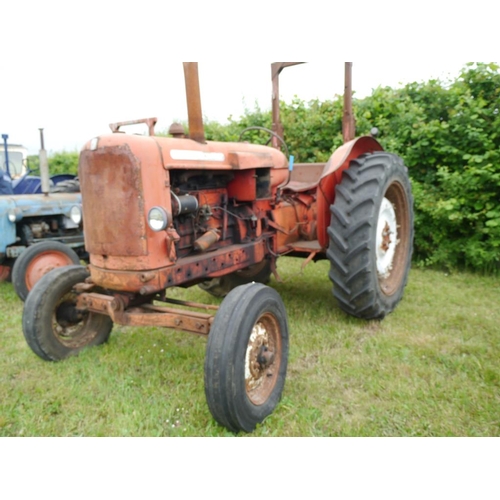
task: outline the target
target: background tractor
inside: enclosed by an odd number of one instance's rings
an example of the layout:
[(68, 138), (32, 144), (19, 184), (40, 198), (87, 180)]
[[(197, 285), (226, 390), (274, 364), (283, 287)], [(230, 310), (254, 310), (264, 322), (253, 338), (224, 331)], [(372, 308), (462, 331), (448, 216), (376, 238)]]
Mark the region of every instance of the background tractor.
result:
[[(162, 326), (208, 336), (204, 370), (206, 399), (212, 415), (220, 424), (233, 431), (252, 431), (278, 404), (285, 382), (289, 340), (286, 308), (277, 292), (266, 285), (272, 273), (279, 279), (275, 261), (282, 255), (304, 257), (304, 265), (312, 260), (329, 259), (333, 294), (345, 312), (364, 319), (381, 319), (393, 310), (401, 299), (410, 268), (413, 236), (413, 214), (411, 188), (406, 168), (399, 156), (386, 152), (372, 136), (355, 138), (351, 101), (351, 64), (346, 62), (346, 86), (343, 130), (345, 142), (325, 163), (300, 164), (279, 149), (284, 145), (278, 105), (280, 71), (293, 63), (273, 63), (273, 130), (268, 130), (272, 146), (207, 141), (204, 134), (197, 63), (184, 63), (189, 127), (188, 137), (155, 137), (155, 118), (112, 124), (113, 133), (93, 138), (82, 147), (79, 164), (86, 248), (90, 257), (90, 266), (70, 266), (49, 272), (35, 285), (25, 304), (22, 330), (31, 349), (44, 360), (60, 360), (79, 352), (83, 347), (105, 343), (114, 324)], [(170, 287), (197, 285), (216, 296), (224, 296), (220, 307), (176, 300), (168, 296)], [(119, 133), (123, 124), (147, 123), (149, 137)]]
[(24, 300), (37, 281), (45, 274), (54, 268), (72, 264), (79, 264), (81, 259), (87, 256), (84, 248), (81, 199), (78, 182), (74, 175), (68, 174), (49, 175), (47, 157), (43, 137), (43, 129), (40, 129), (41, 146), (40, 153), (40, 175), (35, 175), (28, 167), (26, 159), (27, 150), (21, 146), (7, 144), (8, 134), (2, 134), (3, 147), (0, 151), (0, 165), (4, 173), (0, 201), (0, 280), (11, 279), (17, 295)]

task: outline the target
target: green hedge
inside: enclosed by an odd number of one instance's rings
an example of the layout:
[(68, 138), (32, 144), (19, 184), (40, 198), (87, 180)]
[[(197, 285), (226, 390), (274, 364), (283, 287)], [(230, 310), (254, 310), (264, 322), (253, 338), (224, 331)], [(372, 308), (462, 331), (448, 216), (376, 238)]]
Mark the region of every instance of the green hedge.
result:
[[(48, 158), (49, 169), (50, 175), (63, 174), (70, 174), (77, 175), (78, 169), (79, 154), (77, 151), (71, 152), (62, 151), (64, 152), (58, 152), (51, 154)], [(30, 169), (37, 173), (39, 172), (39, 155), (30, 155), (28, 158), (28, 164)]]

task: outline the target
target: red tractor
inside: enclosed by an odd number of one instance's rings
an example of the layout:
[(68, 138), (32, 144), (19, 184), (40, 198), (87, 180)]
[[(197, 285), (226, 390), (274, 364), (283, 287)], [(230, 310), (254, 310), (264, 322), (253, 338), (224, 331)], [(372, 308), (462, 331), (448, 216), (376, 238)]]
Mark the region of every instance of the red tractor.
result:
[[(189, 125), (189, 137), (158, 137), (154, 135), (155, 118), (110, 125), (113, 133), (96, 137), (85, 144), (81, 152), (79, 167), (85, 231), (85, 245), (90, 257), (90, 266), (69, 266), (51, 271), (34, 286), (24, 306), (23, 329), (28, 345), (44, 360), (60, 360), (78, 352), (84, 347), (106, 343), (114, 324), (162, 326), (208, 336), (204, 372), (207, 403), (215, 420), (232, 431), (251, 431), (273, 411), (281, 397), (285, 381), (289, 342), (287, 314), (279, 294), (265, 284), (276, 270), (277, 257), (285, 255), (300, 256), (307, 260), (328, 259), (331, 264), (330, 277), (339, 306), (347, 313), (364, 319), (381, 319), (400, 302), (410, 269), (413, 237), (413, 202), (407, 170), (399, 156), (386, 152), (371, 135), (355, 139), (350, 100), (350, 63), (346, 63), (346, 90), (344, 118), (344, 144), (334, 152), (326, 163), (296, 164), (279, 149), (283, 142), (278, 105), (278, 76), (283, 68), (295, 63), (273, 63), (273, 130), (268, 130), (273, 146), (205, 141), (196, 63), (184, 63)], [(220, 307), (176, 300), (167, 295), (171, 287), (198, 285), (214, 295), (224, 297)], [(149, 137), (120, 133), (120, 126), (144, 121), (149, 127)]]

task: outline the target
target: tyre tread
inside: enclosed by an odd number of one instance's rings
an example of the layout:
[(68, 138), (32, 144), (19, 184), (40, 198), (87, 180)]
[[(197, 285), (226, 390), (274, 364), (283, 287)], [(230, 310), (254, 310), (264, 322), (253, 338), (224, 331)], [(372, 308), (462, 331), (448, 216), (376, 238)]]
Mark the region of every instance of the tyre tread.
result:
[(74, 284), (84, 281), (89, 275), (87, 269), (79, 264), (54, 269), (42, 277), (35, 285), (28, 296), (24, 307), (22, 323), (24, 336), (26, 341), (35, 354), (47, 361), (57, 361), (76, 354), (86, 346), (102, 344), (108, 340), (113, 324), (110, 318), (104, 315), (93, 315), (91, 327), (98, 332), (90, 342), (77, 348), (69, 348), (60, 343), (55, 337), (52, 331), (52, 316), (55, 305), (60, 298), (62, 291), (71, 289)]
[[(411, 261), (411, 253), (413, 238), (413, 203), (407, 169), (400, 158), (392, 153), (382, 152), (366, 153), (351, 161), (349, 168), (343, 172), (341, 182), (336, 188), (335, 202), (331, 207), (331, 222), (328, 229), (329, 245), (326, 255), (330, 262), (329, 276), (333, 284), (333, 294), (337, 300), (341, 309), (354, 316), (366, 319), (381, 319), (393, 309), (402, 297), (403, 290), (406, 284)], [(410, 234), (409, 254), (405, 262), (404, 276), (399, 290), (390, 300), (384, 297), (379, 288), (375, 260), (375, 246), (372, 240), (377, 223), (377, 211), (388, 182), (394, 177), (403, 184), (406, 193), (411, 227)]]
[[(275, 290), (260, 283), (249, 283), (235, 288), (227, 295), (217, 313), (209, 334), (204, 368), (205, 378), (205, 394), (210, 411), (217, 422), (233, 432), (244, 431), (251, 432), (274, 408), (280, 399), (284, 384), (288, 351), (288, 326), (284, 306), (279, 295)], [(282, 353), (279, 378), (273, 391), (266, 402), (258, 407), (249, 402), (244, 389), (239, 386), (236, 375), (242, 368), (236, 355), (246, 348), (247, 338), (241, 332), (248, 328), (247, 319), (262, 308), (266, 309), (276, 307), (283, 323)]]

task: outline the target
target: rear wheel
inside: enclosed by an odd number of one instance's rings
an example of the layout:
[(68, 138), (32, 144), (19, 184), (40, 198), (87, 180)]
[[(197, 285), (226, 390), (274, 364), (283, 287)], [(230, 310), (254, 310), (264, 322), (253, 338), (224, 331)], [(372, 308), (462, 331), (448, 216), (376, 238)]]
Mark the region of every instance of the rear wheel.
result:
[(285, 307), (278, 293), (274, 290), (261, 284), (253, 283), (237, 287), (229, 293), (222, 303), (216, 315), (210, 331), (205, 358), (205, 392), (209, 408), (215, 420), (233, 432), (242, 430), (250, 432), (274, 410), (280, 399), (284, 386), (286, 373), (288, 352), (288, 325)]
[(271, 274), (271, 261), (265, 258), (263, 261), (236, 272), (220, 277), (211, 279), (203, 282), (198, 285), (201, 289), (216, 297), (224, 297), (233, 289), (238, 286), (249, 283), (254, 282), (265, 284), (269, 282)]
[(331, 208), (331, 221), (329, 229), (329, 247), (327, 253), (331, 266), (329, 275), (334, 285), (333, 293), (342, 309), (351, 315), (366, 319), (381, 319), (393, 310), (402, 298), (410, 270), (414, 231), (413, 226), (413, 202), (409, 177), (402, 160), (396, 155), (384, 152), (363, 155), (352, 161), (348, 169), (343, 172), (342, 180), (336, 189), (335, 201)]
[(16, 259), (12, 271), (12, 281), (15, 291), (21, 300), (25, 301), (30, 291), (41, 278), (43, 276), (53, 269), (74, 264), (76, 265), (80, 263), (80, 259), (76, 253), (69, 247), (60, 242), (54, 241), (43, 241), (30, 246)]
[(108, 316), (76, 309), (77, 292), (73, 289), (75, 285), (84, 281), (90, 275), (84, 266), (72, 266), (55, 269), (41, 278), (29, 295), (25, 303), (23, 314), (23, 332), (26, 340), (31, 349), (44, 360), (57, 361), (76, 354), (86, 347), (102, 344), (108, 340), (113, 324)]

